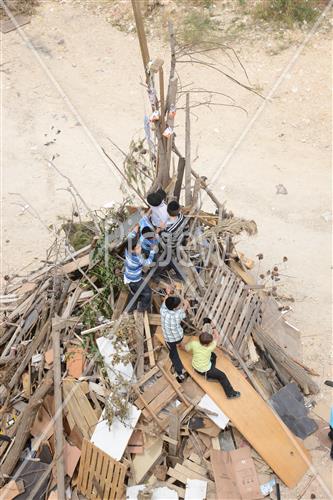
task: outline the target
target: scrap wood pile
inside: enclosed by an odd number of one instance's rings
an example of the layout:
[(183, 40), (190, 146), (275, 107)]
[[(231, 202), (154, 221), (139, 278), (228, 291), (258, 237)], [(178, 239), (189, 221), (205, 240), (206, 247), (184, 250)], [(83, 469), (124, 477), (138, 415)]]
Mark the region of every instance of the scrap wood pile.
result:
[[(138, 199), (145, 202), (148, 181), (151, 191), (163, 187), (169, 200), (180, 200), (184, 196), (184, 213), (189, 223), (189, 236), (179, 255), (186, 280), (178, 283), (171, 272), (158, 282), (151, 280), (153, 308), (151, 312), (128, 314), (129, 291), (123, 283), (124, 248), (129, 232), (140, 219), (142, 210), (127, 201), (120, 207), (89, 214), (89, 222), (64, 225), (65, 247), (56, 240), (42, 268), (24, 277), (8, 276), (1, 300), (0, 365), (0, 498), (72, 499), (169, 498), (201, 499), (210, 498), (261, 498), (270, 493), (277, 477), (289, 487), (295, 486), (310, 466), (310, 457), (300, 441), (315, 430), (314, 421), (308, 417), (301, 389), (306, 396), (319, 391), (311, 376), (316, 374), (297, 359), (297, 341), (282, 317), (287, 309), (278, 292), (279, 266), (256, 279), (249, 271), (255, 264), (236, 249), (237, 235), (256, 233), (256, 222), (236, 217), (225, 209), (206, 182), (191, 166), (189, 92), (186, 96), (185, 156), (181, 154), (175, 145), (174, 120), (181, 93), (175, 68), (178, 57), (189, 57), (194, 64), (194, 53), (177, 45), (170, 23), (171, 62), (168, 89), (164, 98), (163, 60), (150, 58), (138, 1), (133, 4), (152, 116), (145, 118), (145, 141), (133, 142), (119, 172)], [(221, 342), (217, 352), (217, 366), (223, 370), (242, 396), (236, 400), (228, 400), (219, 385), (200, 376), (192, 369), (189, 354), (184, 351), (179, 354), (190, 377), (180, 385), (172, 369), (161, 331), (160, 307), (169, 285), (192, 304), (183, 327), (187, 339), (199, 333), (207, 315), (221, 332)], [(212, 212), (202, 211), (202, 198), (207, 195), (215, 206)], [(67, 176), (70, 194), (88, 207)], [(175, 154), (179, 167), (170, 176), (170, 167)]]
[[(272, 485), (274, 471), (288, 484), (288, 478), (262, 452), (258, 442), (246, 433), (237, 415), (244, 412), (243, 403), (263, 404), (289, 386), (297, 390), (296, 384), (307, 394), (319, 390), (310, 376), (311, 371), (289, 355), (270, 331), (264, 329), (265, 312), (273, 302), (279, 315), (277, 303), (246, 269), (254, 263), (237, 252), (230, 236), (236, 217), (226, 215), (220, 228), (218, 216), (199, 211), (190, 223), (193, 236), (183, 249), (187, 278), (185, 282), (177, 282), (171, 274), (159, 283), (153, 282), (153, 313), (126, 313), (129, 292), (122, 282), (122, 257), (127, 228), (136, 222), (139, 212), (129, 206), (126, 220), (122, 209), (122, 222), (108, 235), (108, 267), (98, 239), (61, 262), (49, 263), (29, 276), (9, 279), (2, 300), (2, 318), (0, 371), (1, 425), (1, 477), (3, 498), (53, 498), (56, 490), (61, 499), (62, 492), (70, 498), (121, 498), (126, 494), (128, 498), (216, 498), (216, 489), (229, 491), (237, 498), (260, 498)], [(186, 337), (200, 333), (203, 317), (209, 316), (222, 333), (220, 353), (237, 373), (233, 384), (239, 388), (242, 379), (249, 393), (230, 405), (216, 383), (204, 381), (212, 390), (205, 388), (188, 366), (189, 378), (181, 385), (175, 379), (161, 335), (159, 309), (165, 294), (165, 285), (172, 283), (178, 294), (189, 299), (192, 305), (184, 326)], [(284, 321), (277, 315), (276, 322)]]

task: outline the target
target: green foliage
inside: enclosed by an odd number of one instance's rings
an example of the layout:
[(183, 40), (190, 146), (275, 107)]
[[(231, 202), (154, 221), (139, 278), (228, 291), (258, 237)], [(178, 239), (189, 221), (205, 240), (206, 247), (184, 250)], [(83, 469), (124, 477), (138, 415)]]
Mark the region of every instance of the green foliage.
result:
[(69, 221), (61, 225), (62, 229), (65, 233), (68, 240), (71, 245), (76, 251), (90, 244), (95, 236), (94, 224), (90, 221), (80, 223), (76, 223)]
[(188, 13), (184, 18), (181, 25), (178, 27), (177, 34), (177, 40), (181, 43), (194, 46), (196, 45), (200, 45), (215, 38), (216, 40), (216, 32), (218, 28), (218, 23), (204, 10), (200, 11), (194, 10)]
[(304, 23), (312, 24), (316, 19), (319, 13), (319, 9), (317, 7), (320, 3), (315, 0), (260, 0), (254, 9), (253, 16), (257, 19), (261, 19), (270, 22), (272, 21), (291, 28), (296, 24), (301, 25)]

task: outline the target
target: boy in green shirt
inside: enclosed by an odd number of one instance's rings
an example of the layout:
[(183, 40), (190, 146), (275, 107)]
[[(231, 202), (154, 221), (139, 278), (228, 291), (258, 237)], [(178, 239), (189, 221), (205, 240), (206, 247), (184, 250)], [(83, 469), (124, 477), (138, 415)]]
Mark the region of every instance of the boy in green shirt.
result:
[(212, 327), (211, 322), (208, 318), (204, 318), (204, 324), (203, 331), (200, 335), (198, 340), (193, 340), (186, 344), (185, 350), (192, 353), (192, 365), (195, 371), (209, 379), (217, 380), (221, 385), (225, 392), (228, 399), (237, 398), (240, 396), (240, 392), (234, 390), (227, 377), (224, 372), (216, 368), (216, 354), (213, 352), (216, 347), (219, 336), (217, 331)]

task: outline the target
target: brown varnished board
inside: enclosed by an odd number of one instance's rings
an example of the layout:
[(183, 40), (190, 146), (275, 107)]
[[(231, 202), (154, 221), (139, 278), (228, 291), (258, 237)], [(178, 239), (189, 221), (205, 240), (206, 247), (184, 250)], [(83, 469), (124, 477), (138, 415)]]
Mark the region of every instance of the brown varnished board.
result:
[[(263, 399), (259, 395), (242, 374), (220, 350), (216, 349), (217, 358), (216, 367), (224, 371), (235, 389), (241, 391), (241, 398), (228, 400), (221, 386), (216, 382), (207, 380), (192, 369), (191, 364), (191, 355), (185, 351), (179, 350), (180, 357), (185, 368), (194, 380), (212, 399), (228, 417), (233, 424), (285, 484), (290, 488), (295, 487), (310, 466), (311, 462), (309, 453), (302, 444), (291, 432)], [(163, 336), (160, 326), (156, 333), (158, 339), (163, 343)]]

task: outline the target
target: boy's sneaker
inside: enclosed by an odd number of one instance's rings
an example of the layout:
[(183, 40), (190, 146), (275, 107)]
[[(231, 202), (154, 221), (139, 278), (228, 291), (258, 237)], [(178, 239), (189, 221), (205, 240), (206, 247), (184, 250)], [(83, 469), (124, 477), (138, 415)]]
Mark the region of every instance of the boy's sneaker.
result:
[(228, 395), (228, 399), (232, 399), (239, 398), (241, 394), (239, 391), (234, 391), (234, 393), (229, 396)]
[(181, 383), (185, 381), (187, 377), (187, 373), (183, 372), (185, 373), (180, 374), (176, 376), (176, 381), (177, 379), (178, 383)]

